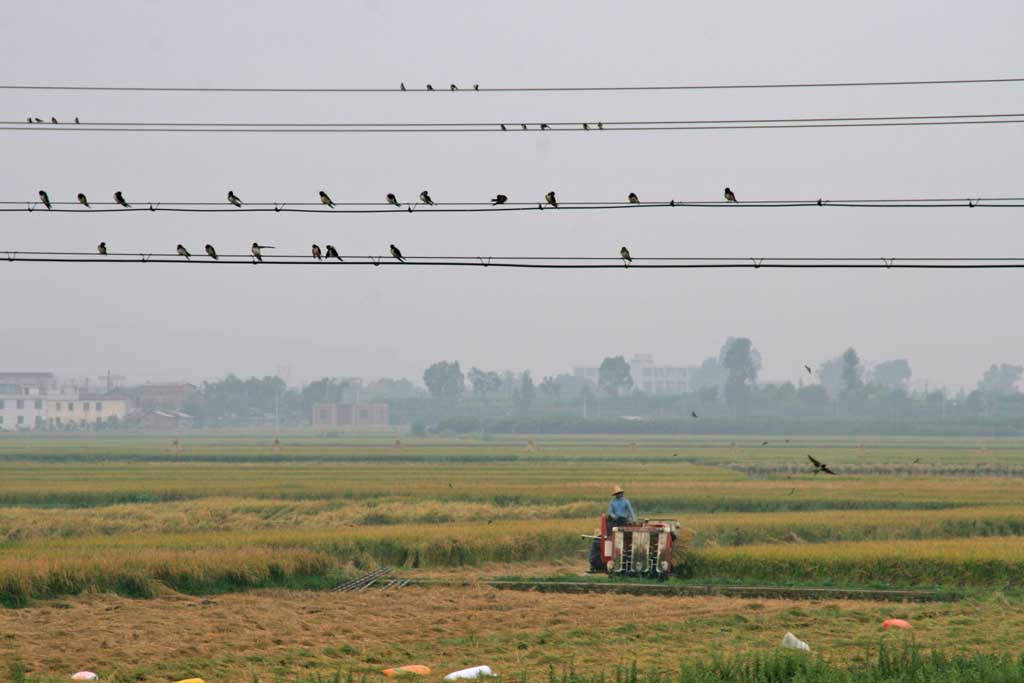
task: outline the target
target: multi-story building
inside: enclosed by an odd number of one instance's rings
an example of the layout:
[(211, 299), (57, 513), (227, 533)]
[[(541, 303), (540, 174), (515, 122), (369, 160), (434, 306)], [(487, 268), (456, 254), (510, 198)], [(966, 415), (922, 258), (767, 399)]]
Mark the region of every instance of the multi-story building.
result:
[[(635, 354), (628, 362), (633, 382), (633, 390), (655, 395), (675, 395), (689, 393), (691, 389), (690, 382), (692, 375), (698, 368), (694, 366), (660, 365), (655, 363), (652, 354)], [(599, 384), (599, 366), (577, 366), (573, 368), (574, 376)]]
[(22, 430), (37, 429), (45, 426), (46, 418), (46, 401), (39, 393), (31, 393), (11, 391), (6, 387), (0, 387), (0, 430)]
[(372, 428), (385, 427), (389, 425), (389, 408), (387, 404), (351, 403), (316, 403), (313, 407), (312, 422), (314, 427), (322, 428), (329, 427), (367, 427)]
[(128, 414), (129, 406), (128, 398), (118, 395), (97, 395), (81, 393), (75, 386), (59, 386), (52, 373), (26, 373), (0, 372), (0, 429), (8, 431), (46, 429), (93, 428), (98, 424), (107, 424), (114, 418), (121, 420)]
[(46, 419), (46, 426), (55, 429), (90, 426), (123, 420), (128, 413), (129, 403), (127, 398), (119, 395), (66, 394), (47, 398), (46, 403), (47, 412)]

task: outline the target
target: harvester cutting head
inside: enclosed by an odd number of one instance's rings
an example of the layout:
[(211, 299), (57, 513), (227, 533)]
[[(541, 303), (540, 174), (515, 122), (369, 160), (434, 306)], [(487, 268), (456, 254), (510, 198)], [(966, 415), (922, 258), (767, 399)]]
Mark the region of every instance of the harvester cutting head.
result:
[(676, 520), (644, 520), (638, 524), (609, 528), (608, 515), (602, 515), (600, 528), (591, 539), (590, 568), (592, 572), (606, 572), (614, 576), (638, 576), (665, 579), (675, 570), (674, 545), (678, 538), (679, 524)]

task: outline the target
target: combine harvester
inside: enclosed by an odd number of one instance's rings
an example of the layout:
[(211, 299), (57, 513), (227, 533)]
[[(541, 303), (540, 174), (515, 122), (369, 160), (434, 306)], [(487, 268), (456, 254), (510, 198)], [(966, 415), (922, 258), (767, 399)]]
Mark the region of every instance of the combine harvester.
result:
[(682, 560), (683, 543), (679, 543), (679, 523), (674, 520), (645, 520), (635, 525), (609, 528), (607, 514), (602, 514), (600, 529), (596, 530), (594, 535), (581, 535), (591, 541), (589, 560), (590, 564), (589, 573), (606, 573), (612, 576), (645, 577), (666, 580), (674, 571), (677, 563)]

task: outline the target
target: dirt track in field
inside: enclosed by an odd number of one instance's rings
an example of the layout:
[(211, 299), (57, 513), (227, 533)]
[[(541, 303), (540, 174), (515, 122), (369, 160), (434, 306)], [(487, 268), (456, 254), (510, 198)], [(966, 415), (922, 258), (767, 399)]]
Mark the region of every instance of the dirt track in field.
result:
[(540, 594), (469, 587), (418, 587), (347, 594), (282, 591), (267, 591), (202, 598), (172, 594), (148, 601), (97, 593), (16, 610), (0, 609), (0, 662), (21, 661), (33, 675), (62, 678), (84, 667), (102, 673), (105, 680), (174, 680), (195, 675), (214, 681), (251, 681), (253, 673), (368, 670), (410, 663), (426, 664), (441, 674), (466, 666), (487, 663), (498, 672), (546, 675), (548, 666), (574, 665), (581, 672), (598, 671), (618, 662), (673, 669), (679, 657), (738, 651), (748, 652), (776, 647), (787, 629), (836, 659), (857, 658), (882, 638), (902, 638), (907, 634), (882, 633), (880, 622), (891, 615), (911, 619), (918, 643), (1007, 651), (1018, 649), (1017, 636), (1024, 627), (1024, 610), (1011, 603), (910, 605), (845, 601), (809, 602), (702, 597)]

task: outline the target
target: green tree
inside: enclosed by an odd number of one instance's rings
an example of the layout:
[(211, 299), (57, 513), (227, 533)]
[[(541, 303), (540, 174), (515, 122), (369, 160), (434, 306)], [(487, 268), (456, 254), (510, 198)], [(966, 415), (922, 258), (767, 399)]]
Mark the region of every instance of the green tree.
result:
[(561, 392), (562, 385), (552, 376), (545, 376), (539, 386), (541, 393), (554, 398), (558, 398)]
[(1002, 364), (998, 365), (992, 364), (978, 383), (978, 391), (987, 394), (1001, 396), (1017, 393), (1016, 385), (1024, 374), (1024, 367), (1017, 365)]
[(725, 400), (731, 407), (744, 406), (749, 398), (752, 386), (756, 383), (757, 376), (761, 366), (761, 356), (754, 348), (749, 338), (729, 338), (721, 349), (719, 357), (719, 364), (728, 372), (725, 383)]
[(629, 365), (622, 356), (606, 357), (600, 365), (598, 375), (598, 387), (614, 397), (618, 396), (620, 391), (632, 389), (633, 381)]
[(528, 411), (530, 407), (536, 398), (536, 389), (529, 371), (524, 371), (521, 375), (520, 386), (518, 394), (518, 400), (519, 406), (522, 411)]
[(843, 388), (844, 392), (848, 393), (857, 391), (863, 387), (862, 375), (863, 371), (860, 362), (859, 356), (853, 347), (849, 347), (841, 356), (842, 380)]
[(457, 399), (465, 390), (465, 379), (458, 361), (441, 361), (433, 364), (424, 371), (424, 381), (432, 397), (436, 399)]
[(474, 393), (478, 395), (486, 402), (489, 394), (500, 389), (502, 385), (502, 380), (500, 375), (494, 371), (486, 372), (474, 366), (467, 374), (467, 378), (470, 382), (473, 388)]
[(893, 389), (904, 389), (912, 374), (911, 368), (908, 359), (896, 359), (880, 363), (873, 368), (870, 375), (871, 383)]

